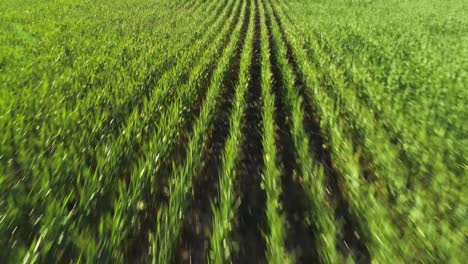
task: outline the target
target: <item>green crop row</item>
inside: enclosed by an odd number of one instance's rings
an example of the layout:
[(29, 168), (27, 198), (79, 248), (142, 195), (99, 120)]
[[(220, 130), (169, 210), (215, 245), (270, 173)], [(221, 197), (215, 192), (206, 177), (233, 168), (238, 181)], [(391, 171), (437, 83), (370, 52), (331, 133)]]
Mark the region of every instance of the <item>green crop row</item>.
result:
[(167, 263), (173, 256), (175, 247), (182, 225), (183, 216), (190, 202), (190, 195), (193, 183), (200, 171), (208, 136), (212, 132), (213, 123), (219, 97), (223, 88), (223, 81), (225, 77), (239, 41), (239, 37), (247, 7), (246, 1), (242, 1), (241, 14), (240, 14), (235, 27), (228, 44), (222, 54), (214, 71), (210, 85), (208, 88), (205, 100), (198, 117), (193, 126), (193, 133), (187, 144), (186, 156), (183, 163), (175, 164), (169, 180), (169, 202), (158, 211), (156, 223), (156, 232), (151, 238), (151, 252), (154, 263)]
[[(310, 32), (310, 25), (301, 29), (302, 24), (294, 22), (287, 31), (292, 45), (302, 43), (304, 50), (298, 45), (295, 54), (298, 61), (304, 60), (302, 64), (302, 71), (311, 88), (318, 87), (309, 93), (310, 100), (316, 102), (317, 107), (323, 107), (322, 119), (328, 113), (335, 113), (337, 117), (328, 125), (324, 125), (324, 131), (329, 125), (331, 130), (334, 124), (339, 124), (336, 120), (342, 119), (340, 127), (347, 127), (353, 136), (349, 138), (350, 146), (360, 145), (364, 156), (370, 161), (369, 168), (363, 167), (362, 170), (370, 171), (372, 186), (372, 199), (376, 199), (376, 205), (383, 207), (381, 217), (386, 218), (388, 222), (387, 234), (390, 240), (399, 239), (399, 234), (404, 233), (404, 240), (392, 249), (390, 245), (385, 248), (393, 250), (385, 257), (389, 258), (397, 256), (407, 259), (413, 257), (427, 261), (454, 259), (451, 255), (456, 256), (460, 255), (463, 236), (459, 229), (452, 229), (447, 226), (439, 231), (433, 229), (437, 224), (432, 222), (436, 215), (447, 211), (444, 207), (444, 203), (438, 205), (439, 209), (431, 206), (438, 206), (432, 202), (430, 193), (423, 190), (422, 185), (412, 178), (415, 173), (406, 168), (400, 159), (401, 151), (391, 144), (391, 138), (381, 124), (368, 109), (362, 106), (360, 100), (354, 92), (359, 90), (360, 84), (351, 84), (346, 81), (348, 72), (341, 73), (341, 67), (353, 67), (352, 61), (340, 62), (340, 54), (333, 54), (333, 49), (338, 50), (343, 43), (337, 43), (335, 48), (319, 46), (326, 41), (326, 33), (320, 36), (305, 34), (305, 38), (296, 33), (301, 32)], [(439, 170), (446, 172), (442, 181), (454, 187), (448, 187), (452, 194), (445, 196), (453, 202), (461, 199), (461, 193), (457, 193), (458, 180), (454, 179), (446, 168), (439, 166)], [(438, 243), (435, 232), (443, 232), (447, 234), (447, 242), (451, 244), (451, 249), (444, 249), (445, 245)], [(460, 204), (450, 210), (462, 215), (464, 205)], [(463, 220), (456, 216), (452, 218), (457, 225), (463, 224)], [(382, 249), (375, 249), (372, 255), (376, 256), (386, 251)], [(382, 237), (376, 237), (377, 242), (386, 245), (391, 243), (382, 241)], [(357, 192), (357, 184), (354, 188), (350, 186), (347, 192)], [(422, 208), (427, 209), (425, 217), (419, 213)], [(440, 187), (433, 192), (443, 192), (445, 188)], [(285, 26), (290, 19), (283, 15)], [(325, 109), (328, 100), (331, 108)], [(334, 134), (330, 133), (330, 143), (335, 141), (331, 139)], [(356, 74), (356, 68), (348, 69)], [(407, 189), (408, 185), (413, 186), (414, 190)], [(378, 218), (370, 216), (368, 221)], [(323, 99), (320, 99), (319, 94), (323, 94)], [(351, 148), (348, 155), (353, 155)], [(436, 157), (432, 162), (438, 162)], [(302, 8), (296, 12), (303, 12)], [(344, 157), (344, 152), (339, 154)], [(423, 169), (418, 173), (424, 173)], [(367, 200), (364, 204), (370, 204)], [(433, 176), (437, 177), (436, 171)], [(339, 142), (343, 141), (340, 137)]]
[(282, 192), (281, 179), (283, 172), (279, 163), (277, 142), (276, 141), (277, 128), (275, 125), (275, 98), (272, 87), (273, 85), (271, 64), (269, 38), (269, 33), (266, 24), (266, 16), (263, 1), (259, 1), (260, 23), (261, 57), (261, 80), (263, 104), (262, 116), (263, 124), (263, 137), (262, 141), (264, 169), (262, 181), (262, 186), (266, 194), (265, 214), (267, 219), (267, 228), (264, 232), (265, 236), (267, 251), (266, 258), (271, 263), (291, 263), (292, 259), (285, 249), (285, 239), (286, 235), (285, 220), (281, 209), (280, 196)]
[[(23, 237), (34, 235), (28, 232), (41, 232), (37, 229), (47, 217), (40, 212), (44, 208), (49, 207), (50, 220), (55, 222), (58, 215), (54, 208), (63, 212), (66, 203), (72, 204), (76, 202), (77, 194), (75, 188), (69, 188), (68, 184), (74, 182), (78, 184), (89, 174), (89, 168), (80, 165), (88, 162), (82, 153), (87, 152), (96, 152), (95, 145), (98, 139), (102, 140), (104, 135), (100, 134), (95, 141), (87, 146), (89, 136), (85, 133), (93, 133), (96, 121), (85, 117), (89, 117), (89, 105), (94, 105), (97, 96), (95, 92), (89, 92), (94, 96), (87, 98), (82, 98), (78, 102), (77, 110), (70, 110), (68, 106), (68, 96), (70, 92), (77, 92), (82, 93), (86, 91), (83, 86), (88, 81), (79, 79), (80, 73), (94, 79), (91, 65), (88, 60), (87, 67), (77, 68), (79, 60), (75, 60), (76, 65), (61, 68), (61, 62), (57, 60), (57, 66), (45, 67), (48, 57), (54, 55), (54, 47), (34, 63), (45, 63), (45, 66), (36, 66), (45, 71), (53, 70), (55, 80), (50, 87), (49, 81), (39, 79), (38, 84), (31, 83), (32, 87), (45, 89), (46, 94), (42, 95), (40, 91), (26, 88), (18, 91), (15, 95), (5, 98), (11, 105), (11, 110), (6, 111), (2, 118), (5, 122), (1, 122), (5, 137), (2, 138), (2, 161), (7, 166), (2, 166), (6, 173), (2, 194), (9, 193), (16, 193), (17, 197), (33, 195), (29, 200), (11, 200), (5, 204), (7, 213), (5, 221), (9, 224), (3, 226), (2, 233), (14, 230), (18, 241), (12, 244), (21, 251)], [(19, 85), (22, 75), (16, 75), (18, 79), (7, 79), (2, 84), (2, 92)], [(102, 84), (102, 89), (96, 89), (107, 95), (112, 95), (114, 91), (107, 87), (113, 87), (112, 81)], [(104, 114), (95, 116), (105, 118), (109, 112), (105, 110), (106, 104), (97, 104), (104, 108), (92, 110)], [(140, 67), (136, 64), (131, 67), (137, 66), (143, 75), (125, 79), (148, 78), (145, 67)], [(24, 222), (24, 217), (19, 214), (22, 210), (30, 212), (31, 223)], [(76, 87), (60, 83), (61, 79), (74, 80)], [(115, 38), (114, 32), (109, 31), (107, 36), (101, 34), (102, 40)], [(82, 43), (75, 43), (76, 48), (86, 49), (89, 42)], [(86, 57), (92, 59), (96, 58), (102, 63), (110, 59), (97, 55), (94, 57)], [(37, 96), (27, 95), (23, 98), (19, 92), (37, 92)], [(48, 44), (48, 34), (44, 34), (43, 43)], [(146, 16), (142, 16), (142, 20), (151, 18), (152, 12)], [(135, 63), (145, 63), (149, 61), (140, 61), (135, 57)], [(79, 169), (85, 172), (76, 175), (75, 171)], [(95, 76), (104, 79), (108, 74)], [(73, 36), (66, 30), (63, 35)], [(47, 19), (54, 21), (55, 17), (51, 16)], [(127, 84), (117, 82), (115, 86)], [(60, 91), (67, 86), (67, 92)], [(44, 73), (44, 77), (48, 77), (49, 73)], [(8, 253), (15, 253), (13, 251), (2, 251)], [(19, 182), (18, 175), (23, 175)], [(125, 99), (125, 95), (117, 94)], [(83, 132), (76, 129), (84, 128)], [(170, 41), (161, 44), (168, 45)], [(34, 240), (29, 236), (29, 242)], [(140, 25), (139, 19), (135, 24)], [(129, 36), (128, 41), (134, 40)], [(21, 59), (13, 62), (20, 63)], [(46, 100), (51, 103), (43, 104)], [(52, 34), (59, 34), (53, 30)], [(30, 108), (37, 105), (37, 109)], [(35, 113), (32, 117), (29, 113)], [(113, 18), (109, 17), (110, 23)], [(10, 68), (6, 67), (7, 73)], [(123, 50), (127, 49), (122, 45)], [(52, 85), (57, 85), (56, 89)]]
[(309, 148), (309, 139), (303, 124), (304, 114), (303, 100), (298, 91), (298, 87), (295, 87), (296, 77), (292, 67), (289, 63), (286, 54), (286, 47), (281, 37), (279, 27), (272, 15), (272, 7), (268, 4), (267, 9), (269, 17), (275, 50), (275, 54), (276, 58), (282, 78), (283, 96), (284, 103), (290, 115), (290, 123), (292, 140), (294, 145), (294, 150), (299, 169), (299, 176), (308, 198), (312, 209), (309, 213), (312, 224), (316, 233), (320, 234), (317, 238), (317, 249), (323, 263), (336, 263), (338, 260), (336, 249), (336, 233), (333, 216), (334, 214), (333, 209), (327, 203), (325, 179), (323, 167), (316, 163), (316, 158), (312, 157)]
[[(190, 72), (189, 80), (185, 83), (180, 85), (174, 92), (172, 100), (165, 110), (164, 105), (158, 102), (156, 97), (148, 103), (147, 112), (152, 113), (156, 108), (160, 114), (159, 119), (147, 123), (137, 118), (133, 119), (134, 125), (144, 131), (149, 126), (154, 126), (154, 130), (149, 136), (149, 140), (136, 155), (141, 152), (143, 157), (134, 164), (128, 180), (123, 179), (119, 183), (119, 193), (115, 200), (116, 207), (109, 228), (105, 235), (114, 245), (102, 245), (112, 251), (113, 248), (120, 248), (120, 244), (126, 241), (125, 237), (132, 237), (137, 235), (133, 232), (121, 232), (126, 229), (131, 230), (143, 225), (145, 217), (151, 223), (151, 217), (156, 217), (156, 213), (148, 214), (146, 210), (157, 210), (158, 202), (156, 198), (164, 181), (163, 175), (167, 173), (173, 151), (180, 139), (179, 130), (184, 128), (190, 120), (190, 116), (185, 113), (193, 112), (195, 100), (199, 98), (202, 86), (213, 62), (219, 55), (230, 28), (230, 23), (236, 14), (228, 11), (237, 7), (232, 0), (217, 22), (221, 22), (229, 16), (225, 24), (220, 24), (222, 31), (208, 47), (201, 56), (198, 64)], [(135, 130), (133, 134), (123, 138), (130, 143), (120, 149), (124, 150), (131, 146), (131, 140), (142, 133)], [(170, 75), (167, 79), (168, 83), (162, 86), (171, 90), (178, 84), (172, 84), (178, 78)], [(202, 50), (202, 45), (193, 48), (194, 51)], [(142, 230), (140, 235), (145, 236), (148, 230)], [(129, 214), (134, 215), (134, 220), (128, 218)], [(172, 73), (177, 74), (177, 70)]]
[(222, 154), (222, 164), (220, 168), (219, 192), (218, 205), (215, 206), (212, 201), (213, 215), (212, 233), (210, 239), (210, 253), (209, 262), (219, 264), (229, 262), (232, 250), (229, 242), (233, 219), (236, 214), (235, 197), (234, 186), (238, 170), (237, 170), (241, 152), (241, 147), (244, 143), (244, 129), (243, 124), (246, 106), (247, 106), (246, 97), (247, 90), (249, 89), (250, 71), (252, 60), (252, 45), (254, 30), (254, 18), (257, 11), (254, 7), (254, 1), (250, 0), (250, 10), (248, 27), (245, 40), (240, 58), (240, 66), (238, 80), (235, 89), (235, 95), (229, 120), (229, 134)]
[(146, 262), (158, 263), (193, 262), (224, 263), (249, 261), (259, 263), (462, 263), (468, 256), (465, 249), (468, 231), (467, 167), (468, 65), (468, 19), (464, 13), (468, 8), (464, 1), (400, 0), (113, 0), (1, 0), (0, 5), (0, 263), (109, 263)]

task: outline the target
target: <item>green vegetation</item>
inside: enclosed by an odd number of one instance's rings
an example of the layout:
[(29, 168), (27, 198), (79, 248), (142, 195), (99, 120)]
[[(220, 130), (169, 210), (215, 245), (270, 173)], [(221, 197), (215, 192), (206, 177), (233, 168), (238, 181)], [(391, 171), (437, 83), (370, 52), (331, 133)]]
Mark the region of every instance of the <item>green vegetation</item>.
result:
[(257, 10), (253, 8), (253, 1), (250, 1), (250, 13), (248, 28), (240, 59), (240, 67), (237, 85), (235, 87), (235, 95), (232, 112), (229, 121), (230, 133), (225, 144), (225, 148), (222, 157), (222, 164), (220, 169), (219, 196), (219, 206), (214, 206), (213, 217), (213, 228), (210, 240), (211, 251), (210, 252), (210, 262), (215, 263), (222, 263), (229, 260), (230, 251), (230, 247), (226, 241), (229, 241), (229, 234), (233, 217), (236, 214), (234, 185), (241, 148), (240, 148), (244, 141), (244, 137), (242, 129), (243, 119), (246, 106), (246, 92), (248, 88), (249, 80), (249, 72), (252, 60), (252, 42), (254, 30), (254, 17)]
[(271, 263), (289, 263), (291, 260), (290, 256), (285, 252), (284, 243), (286, 234), (285, 227), (285, 220), (281, 210), (281, 206), (279, 202), (282, 189), (280, 178), (282, 174), (282, 169), (279, 164), (278, 149), (276, 145), (275, 108), (275, 97), (272, 90), (273, 81), (272, 76), (268, 30), (266, 26), (265, 12), (263, 3), (260, 3), (260, 10), (261, 51), (261, 80), (263, 104), (262, 121), (263, 119), (263, 139), (262, 146), (263, 150), (264, 170), (263, 180), (262, 184), (266, 194), (265, 214), (268, 228), (265, 232), (265, 236), (267, 251), (266, 258)]
[(468, 232), (467, 146), (468, 84), (468, 5), (465, 1), (301, 0), (178, 0), (97, 0), (23, 1), (3, 0), (0, 4), (0, 263), (98, 262), (205, 263), (243, 263), (464, 263)]

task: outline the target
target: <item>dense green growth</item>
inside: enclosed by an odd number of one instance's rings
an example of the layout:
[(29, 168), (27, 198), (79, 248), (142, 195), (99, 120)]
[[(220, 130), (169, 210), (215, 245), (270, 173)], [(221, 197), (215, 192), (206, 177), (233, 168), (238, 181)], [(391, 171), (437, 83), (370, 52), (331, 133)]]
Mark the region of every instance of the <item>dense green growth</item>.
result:
[(177, 0), (40, 0), (1, 0), (0, 9), (0, 263), (102, 262), (107, 263), (147, 262), (158, 263), (265, 263), (463, 263), (468, 257), (466, 250), (468, 231), (468, 124), (468, 5), (466, 1), (328, 0)]

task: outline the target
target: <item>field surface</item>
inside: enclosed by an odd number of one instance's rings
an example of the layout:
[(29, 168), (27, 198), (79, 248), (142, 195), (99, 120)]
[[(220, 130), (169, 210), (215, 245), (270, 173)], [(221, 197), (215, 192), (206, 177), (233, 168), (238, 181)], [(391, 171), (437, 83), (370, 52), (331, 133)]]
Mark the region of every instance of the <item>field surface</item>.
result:
[(179, 0), (0, 0), (0, 263), (395, 263), (466, 263), (468, 256), (468, 2), (461, 0), (326, 0)]

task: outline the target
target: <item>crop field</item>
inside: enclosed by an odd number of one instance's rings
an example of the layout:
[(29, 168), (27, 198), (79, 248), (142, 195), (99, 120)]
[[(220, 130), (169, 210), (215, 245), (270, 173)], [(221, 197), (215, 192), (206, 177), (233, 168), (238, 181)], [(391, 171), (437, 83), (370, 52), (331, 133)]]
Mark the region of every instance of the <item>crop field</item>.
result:
[(0, 263), (425, 263), (466, 263), (468, 254), (468, 2), (463, 0), (184, 0), (0, 0)]

